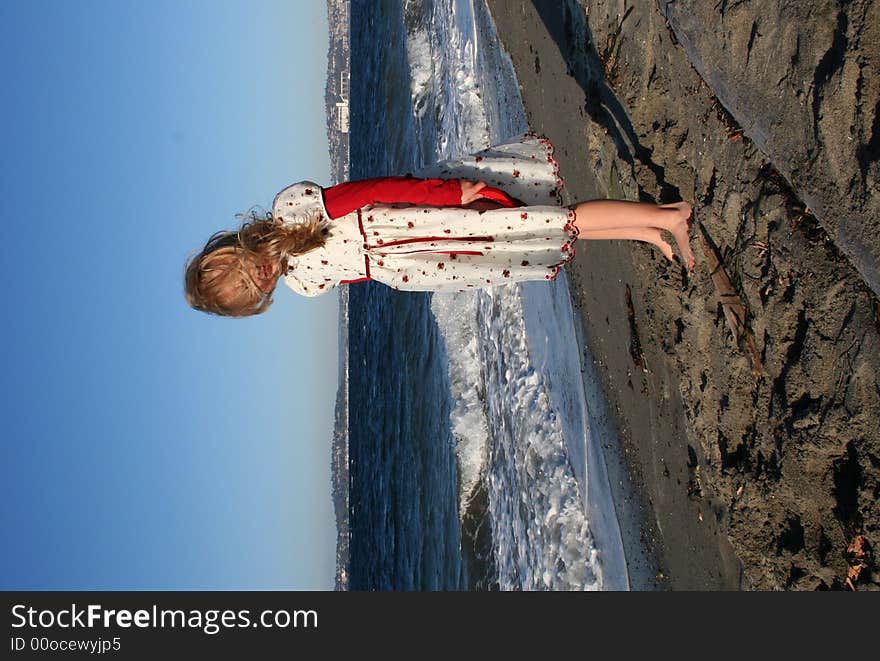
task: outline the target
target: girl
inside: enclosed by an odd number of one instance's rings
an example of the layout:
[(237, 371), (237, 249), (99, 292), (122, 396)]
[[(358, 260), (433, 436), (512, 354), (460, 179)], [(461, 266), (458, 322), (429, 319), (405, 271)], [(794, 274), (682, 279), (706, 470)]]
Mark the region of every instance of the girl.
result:
[(237, 232), (218, 232), (187, 264), (185, 274), (186, 297), (192, 308), (221, 315), (239, 317), (262, 313), (271, 305), (274, 288), (282, 275), (293, 290), (308, 297), (323, 294), (338, 285), (374, 279), (401, 290), (461, 291), (516, 281), (554, 279), (563, 265), (573, 258), (576, 239), (629, 239), (653, 243), (669, 260), (677, 260), (669, 243), (662, 239), (661, 229), (671, 232), (690, 272), (695, 261), (688, 239), (691, 206), (684, 202), (662, 205), (606, 200), (591, 201), (564, 208), (558, 200), (562, 184), (550, 141), (528, 133), (517, 140), (462, 159), (440, 163), (421, 172), (421, 177), (389, 177), (350, 182), (324, 189), (310, 182), (297, 183), (281, 191), (273, 202), (272, 212), (261, 218), (254, 213)]

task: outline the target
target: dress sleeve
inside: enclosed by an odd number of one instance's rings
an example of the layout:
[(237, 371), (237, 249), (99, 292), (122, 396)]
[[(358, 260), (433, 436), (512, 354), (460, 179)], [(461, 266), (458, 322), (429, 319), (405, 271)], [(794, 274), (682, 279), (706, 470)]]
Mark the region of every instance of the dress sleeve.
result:
[(377, 203), (404, 203), (416, 205), (445, 206), (461, 206), (461, 184), (459, 179), (422, 179), (411, 177), (381, 177), (343, 183), (324, 189), (324, 204), (330, 219), (338, 218), (366, 205)]
[(312, 182), (304, 181), (289, 186), (278, 193), (273, 202), (272, 209), (273, 218), (283, 223), (292, 224), (310, 221), (321, 215), (328, 216), (327, 212), (322, 202), (321, 187)]

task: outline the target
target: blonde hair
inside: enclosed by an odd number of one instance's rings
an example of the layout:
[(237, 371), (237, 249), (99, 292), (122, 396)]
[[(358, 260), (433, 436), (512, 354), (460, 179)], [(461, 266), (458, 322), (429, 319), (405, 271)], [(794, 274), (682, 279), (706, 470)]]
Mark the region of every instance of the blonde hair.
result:
[(259, 214), (252, 210), (241, 217), (245, 220), (238, 231), (221, 231), (212, 236), (200, 251), (188, 259), (184, 274), (185, 296), (190, 306), (197, 310), (222, 316), (243, 317), (262, 313), (272, 305), (272, 290), (265, 292), (256, 284), (245, 261), (281, 263), (289, 256), (301, 255), (324, 245), (330, 230), (319, 212), (297, 224), (284, 224), (276, 220), (271, 213)]

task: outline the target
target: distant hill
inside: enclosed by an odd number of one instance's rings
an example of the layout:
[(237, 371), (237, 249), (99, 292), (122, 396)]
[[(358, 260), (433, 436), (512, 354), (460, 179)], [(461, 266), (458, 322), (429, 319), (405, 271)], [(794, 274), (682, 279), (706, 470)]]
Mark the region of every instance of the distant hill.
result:
[[(350, 0), (328, 0), (329, 45), (325, 98), (328, 140), (332, 183), (337, 183), (347, 180), (349, 175), (349, 152), (348, 113), (350, 63)], [(348, 395), (347, 288), (341, 288), (340, 301), (339, 383), (336, 402), (334, 434), (331, 452), (331, 494), (335, 511), (337, 534), (335, 590), (347, 590), (349, 569), (349, 470)]]

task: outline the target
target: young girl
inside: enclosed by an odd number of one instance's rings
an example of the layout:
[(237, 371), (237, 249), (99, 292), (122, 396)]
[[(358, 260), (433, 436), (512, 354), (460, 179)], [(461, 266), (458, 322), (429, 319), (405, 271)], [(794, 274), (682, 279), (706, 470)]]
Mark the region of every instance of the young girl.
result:
[(550, 142), (531, 133), (516, 140), (461, 159), (439, 163), (421, 172), (421, 177), (389, 177), (350, 182), (324, 189), (310, 182), (297, 183), (279, 192), (267, 217), (254, 215), (236, 232), (219, 232), (186, 264), (185, 293), (192, 308), (221, 315), (239, 317), (262, 313), (271, 305), (274, 288), (281, 276), (294, 291), (307, 296), (318, 296), (341, 284), (375, 280), (401, 290), (460, 291), (517, 281), (553, 279), (574, 254), (576, 239), (628, 239), (648, 242), (659, 248), (667, 258), (677, 260), (670, 245), (661, 237), (661, 229), (672, 233), (689, 271), (695, 266), (688, 238), (691, 206), (684, 202), (663, 205), (607, 200), (585, 202), (566, 208), (559, 205), (559, 189), (563, 186)]

